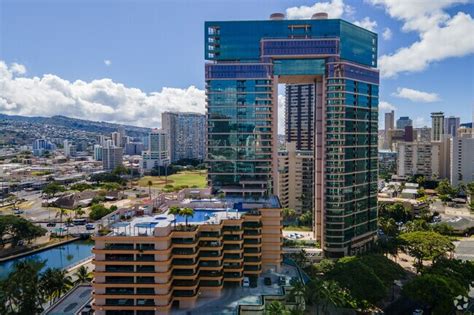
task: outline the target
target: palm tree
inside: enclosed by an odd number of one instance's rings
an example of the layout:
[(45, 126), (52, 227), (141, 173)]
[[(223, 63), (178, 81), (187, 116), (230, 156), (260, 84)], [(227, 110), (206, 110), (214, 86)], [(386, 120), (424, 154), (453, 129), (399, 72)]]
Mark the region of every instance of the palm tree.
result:
[(329, 281), (313, 280), (308, 285), (308, 294), (307, 299), (314, 305), (316, 305), (317, 314), (319, 314), (320, 304), (323, 314), (327, 314), (327, 310), (329, 306), (336, 307), (340, 307), (346, 305), (348, 303), (345, 291), (339, 286), (337, 282), (333, 281)]
[(179, 211), (179, 215), (184, 216), (185, 218), (185, 226), (188, 226), (188, 217), (193, 217), (194, 215), (194, 209), (186, 207), (187, 208), (184, 208)]
[(87, 283), (91, 281), (92, 280), (92, 276), (91, 272), (88, 271), (88, 268), (83, 265), (78, 268), (78, 269), (74, 274), (75, 277), (77, 278), (75, 282), (74, 283), (76, 284)]
[(173, 206), (169, 208), (168, 213), (169, 214), (173, 215), (175, 216), (174, 225), (176, 229), (177, 218), (176, 216), (180, 214), (181, 209), (180, 208), (176, 206)]
[(72, 287), (71, 277), (67, 275), (67, 270), (62, 270), (58, 268), (49, 268), (42, 274), (41, 278), (42, 288), (44, 292), (46, 297), (50, 299), (54, 302), (58, 299)]
[[(63, 215), (67, 214), (67, 213), (66, 209), (60, 208), (57, 213), (56, 216), (57, 218), (59, 215), (60, 219), (60, 223), (62, 226), (63, 222)], [(62, 230), (60, 230), (61, 236), (62, 234)]]
[(285, 305), (278, 301), (274, 301), (265, 306), (265, 315), (287, 315), (288, 313), (288, 311)]
[(151, 188), (153, 184), (153, 183), (150, 179), (147, 183), (149, 191), (149, 198), (151, 201)]

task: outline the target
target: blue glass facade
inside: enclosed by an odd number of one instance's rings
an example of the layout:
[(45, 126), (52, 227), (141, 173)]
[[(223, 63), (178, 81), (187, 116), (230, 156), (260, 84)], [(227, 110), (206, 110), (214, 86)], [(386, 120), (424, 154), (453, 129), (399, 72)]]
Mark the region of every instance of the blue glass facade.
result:
[(321, 20), (289, 20), (205, 22), (205, 59), (211, 62), (206, 64), (207, 124), (208, 131), (207, 146), (208, 180), (213, 189), (230, 195), (237, 194), (250, 196), (276, 194), (277, 162), (277, 83), (298, 84), (313, 84), (315, 88), (314, 127), (306, 129), (314, 133), (315, 174), (314, 212), (315, 234), (329, 255), (338, 256), (363, 250), (373, 240), (376, 229), (377, 209), (377, 153), (378, 91), (379, 75), (377, 69), (377, 34), (339, 19)]

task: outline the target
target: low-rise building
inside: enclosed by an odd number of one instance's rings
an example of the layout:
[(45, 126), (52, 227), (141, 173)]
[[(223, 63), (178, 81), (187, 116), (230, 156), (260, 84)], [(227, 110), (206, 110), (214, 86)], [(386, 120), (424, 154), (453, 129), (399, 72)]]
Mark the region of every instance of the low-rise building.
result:
[[(280, 205), (276, 197), (263, 200), (228, 199), (224, 200), (188, 200), (186, 206), (197, 209), (192, 217), (188, 218), (167, 214), (134, 218), (131, 222), (123, 222), (113, 225), (112, 233), (95, 237), (94, 260), (95, 269), (93, 286), (94, 290), (93, 307), (96, 315), (104, 315), (115, 311), (133, 315), (136, 310), (158, 314), (168, 314), (173, 305), (177, 305), (181, 308), (193, 308), (198, 297), (215, 297), (220, 295), (225, 284), (241, 285), (245, 277), (257, 277), (263, 272), (271, 269), (278, 272), (281, 262), (281, 216)], [(204, 204), (213, 204), (213, 207), (202, 208)]]

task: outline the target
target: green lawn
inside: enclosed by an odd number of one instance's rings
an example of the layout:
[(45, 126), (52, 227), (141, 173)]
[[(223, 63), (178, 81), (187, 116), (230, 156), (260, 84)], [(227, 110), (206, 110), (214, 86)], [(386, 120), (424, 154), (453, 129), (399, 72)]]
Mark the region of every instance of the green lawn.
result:
[[(187, 185), (185, 186), (191, 187), (195, 186), (199, 188), (203, 188), (207, 187), (207, 180), (206, 178), (207, 172), (204, 170), (200, 171), (185, 171), (175, 174), (168, 176), (167, 184), (174, 187)], [(153, 187), (158, 188), (163, 188), (166, 184), (164, 176), (145, 176), (139, 180), (138, 185), (142, 187), (148, 187), (148, 181), (153, 181)]]

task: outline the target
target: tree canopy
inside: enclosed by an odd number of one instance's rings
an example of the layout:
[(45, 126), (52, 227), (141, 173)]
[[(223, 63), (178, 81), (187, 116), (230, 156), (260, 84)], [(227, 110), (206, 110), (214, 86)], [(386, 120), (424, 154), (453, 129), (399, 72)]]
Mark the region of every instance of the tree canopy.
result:
[(10, 239), (13, 247), (17, 245), (21, 239), (22, 240), (28, 242), (38, 237), (42, 236), (46, 234), (47, 230), (39, 226), (34, 224), (28, 220), (24, 218), (11, 215), (7, 215), (3, 216), (0, 216), (0, 232), (2, 243), (6, 239)]
[(402, 250), (416, 259), (415, 267), (416, 267), (418, 271), (421, 270), (423, 260), (430, 260), (434, 261), (438, 258), (453, 250), (454, 246), (450, 239), (438, 233), (430, 231), (417, 231), (401, 234), (399, 237), (402, 243)]
[(454, 309), (454, 303), (453, 305), (454, 298), (458, 295), (464, 295), (467, 293), (466, 289), (461, 286), (454, 280), (442, 275), (434, 274), (423, 274), (416, 277), (402, 288), (402, 294), (408, 298), (431, 308), (434, 315), (438, 315), (451, 314)]

